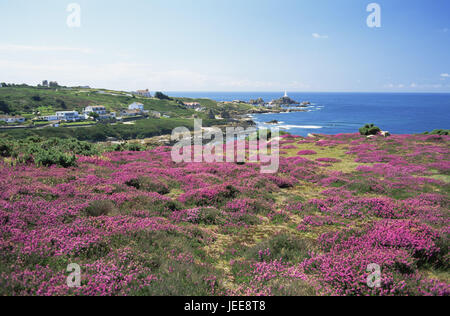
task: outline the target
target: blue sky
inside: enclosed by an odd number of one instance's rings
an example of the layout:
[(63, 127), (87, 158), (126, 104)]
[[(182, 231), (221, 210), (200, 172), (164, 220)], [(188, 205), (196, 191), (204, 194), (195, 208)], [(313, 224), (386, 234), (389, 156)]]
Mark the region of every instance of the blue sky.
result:
[[(327, 91), (450, 92), (450, 0), (339, 0), (131, 0), (127, 1), (85, 0), (0, 0), (0, 81), (35, 84), (43, 79), (54, 80), (66, 85), (90, 85), (94, 87), (127, 90), (147, 88), (153, 91)], [(366, 23), (367, 16), (366, 7), (371, 1), (381, 5), (381, 28), (369, 28)], [(81, 6), (81, 28), (67, 27), (67, 6), (73, 2)]]

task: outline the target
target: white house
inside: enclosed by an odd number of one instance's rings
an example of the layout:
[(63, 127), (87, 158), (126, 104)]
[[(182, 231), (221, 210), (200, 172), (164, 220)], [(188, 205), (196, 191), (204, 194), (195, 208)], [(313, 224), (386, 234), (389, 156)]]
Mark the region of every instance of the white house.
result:
[(187, 102), (189, 103), (184, 103), (184, 104), (187, 108), (194, 109), (201, 108), (201, 104), (197, 102), (189, 102), (191, 103)]
[(95, 113), (97, 114), (99, 119), (102, 120), (111, 119), (116, 117), (116, 113), (114, 112), (109, 113), (104, 106), (89, 106), (85, 108), (84, 113), (84, 117), (85, 119), (89, 119), (91, 113)]
[(138, 110), (132, 110), (126, 109), (128, 110), (122, 110), (120, 114), (122, 115), (120, 116), (126, 117), (141, 116), (143, 114), (142, 111)]
[(147, 88), (146, 90), (138, 90), (135, 92), (133, 93), (140, 96), (151, 98), (149, 97), (152, 97), (150, 92)]
[(161, 118), (161, 113), (156, 111), (149, 111), (149, 116), (153, 118)]
[(23, 123), (25, 122), (25, 118), (24, 117), (16, 116), (6, 116), (2, 115), (1, 117), (0, 115), (0, 121), (3, 121), (7, 123)]
[(58, 118), (58, 120), (67, 121), (76, 121), (80, 120), (79, 113), (76, 111), (61, 111), (55, 113)]
[(107, 113), (106, 108), (102, 106), (89, 106), (85, 108), (84, 113), (87, 114), (91, 113), (95, 113), (99, 115), (102, 115)]
[(142, 112), (143, 110), (144, 112), (144, 105), (140, 103), (135, 102), (133, 103), (128, 106), (128, 110), (138, 110)]
[(46, 121), (58, 121), (58, 117), (55, 115), (52, 115), (48, 116), (43, 116), (39, 117), (39, 120)]

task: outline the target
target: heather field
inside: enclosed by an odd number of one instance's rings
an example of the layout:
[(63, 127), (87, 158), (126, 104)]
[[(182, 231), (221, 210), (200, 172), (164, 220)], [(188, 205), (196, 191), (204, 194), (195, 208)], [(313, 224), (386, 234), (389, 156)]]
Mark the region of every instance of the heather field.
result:
[[(34, 164), (15, 163), (13, 158), (3, 159), (0, 169), (0, 295), (191, 295), (195, 296), (252, 295), (450, 295), (449, 265), (450, 137), (435, 135), (401, 135), (367, 138), (356, 133), (312, 138), (282, 135), (280, 166), (278, 174), (262, 174), (257, 163), (173, 163), (168, 146), (139, 151), (106, 152), (98, 156), (78, 156), (76, 167), (38, 167)], [(81, 287), (69, 288), (66, 283), (67, 265), (75, 263), (81, 267), (82, 278)], [(367, 281), (372, 263), (381, 266), (381, 287), (369, 287)]]

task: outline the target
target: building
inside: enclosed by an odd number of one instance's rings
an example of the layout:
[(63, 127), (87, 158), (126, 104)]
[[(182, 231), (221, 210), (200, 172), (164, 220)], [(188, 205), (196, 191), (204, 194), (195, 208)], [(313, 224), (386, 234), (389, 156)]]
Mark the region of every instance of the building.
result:
[(39, 120), (44, 121), (57, 121), (59, 120), (57, 116), (55, 115), (51, 115), (49, 116), (43, 116), (39, 117)]
[(95, 113), (99, 115), (102, 115), (107, 114), (107, 111), (105, 107), (101, 106), (89, 106), (85, 108), (84, 111), (85, 114)]
[(184, 103), (184, 104), (187, 108), (194, 109), (201, 108), (201, 104), (197, 102), (192, 102), (188, 103)]
[(126, 109), (128, 110), (122, 110), (120, 114), (122, 115), (120, 116), (127, 117), (139, 116), (143, 115), (143, 112), (139, 110), (132, 110)]
[(24, 117), (16, 116), (10, 116), (0, 115), (0, 121), (2, 121), (8, 123), (23, 123), (25, 122), (25, 118)]
[(150, 97), (148, 98), (152, 97), (151, 93), (150, 93), (149, 89), (145, 89), (147, 90), (138, 90), (135, 92), (134, 93), (134, 94), (144, 97)]
[(161, 118), (161, 113), (156, 111), (149, 111), (149, 116), (153, 118)]
[(98, 119), (101, 120), (105, 120), (112, 119), (116, 118), (116, 113), (114, 112), (108, 112), (104, 106), (89, 106), (85, 108), (84, 113), (84, 117), (85, 119), (89, 119), (91, 117), (90, 115), (91, 113), (95, 113), (98, 115)]
[(79, 121), (80, 119), (79, 113), (76, 111), (61, 111), (55, 113), (58, 119), (58, 120), (67, 121)]
[(144, 111), (144, 105), (140, 103), (135, 102), (133, 103), (128, 106), (128, 110), (138, 110), (142, 112)]

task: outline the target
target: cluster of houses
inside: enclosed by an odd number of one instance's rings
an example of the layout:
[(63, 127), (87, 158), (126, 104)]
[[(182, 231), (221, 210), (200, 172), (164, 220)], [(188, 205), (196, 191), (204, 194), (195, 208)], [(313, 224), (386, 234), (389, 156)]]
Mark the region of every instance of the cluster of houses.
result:
[(144, 105), (136, 102), (129, 105), (127, 109), (125, 109), (120, 112), (120, 116), (118, 117), (116, 112), (108, 112), (104, 106), (89, 106), (84, 109), (83, 113), (80, 114), (78, 111), (61, 111), (57, 112), (53, 115), (47, 116), (43, 116), (39, 117), (39, 120), (44, 121), (61, 121), (72, 122), (84, 120), (88, 120), (94, 118), (100, 120), (118, 119), (119, 120), (125, 117), (150, 116), (157, 117), (161, 117), (161, 113), (153, 111), (148, 111), (144, 110)]
[(14, 116), (0, 115), (0, 121), (10, 124), (15, 123), (23, 123), (25, 122), (25, 118), (20, 116)]

